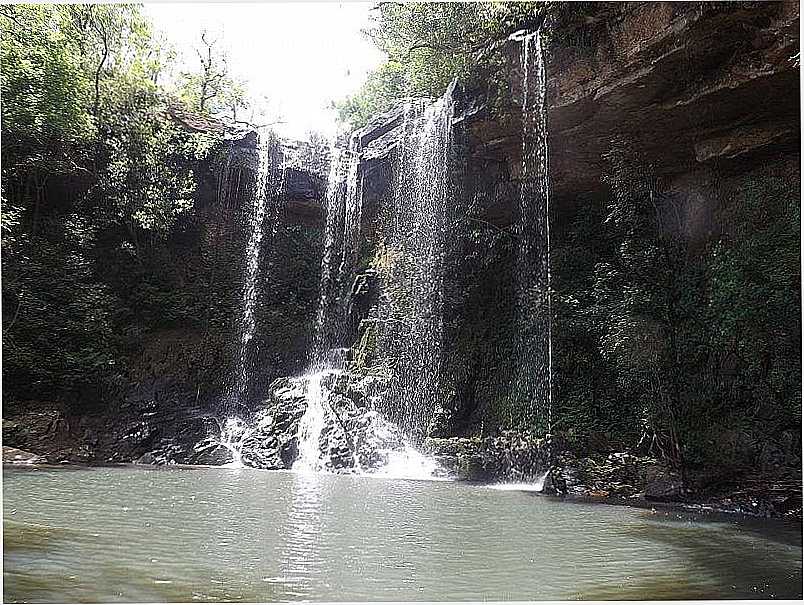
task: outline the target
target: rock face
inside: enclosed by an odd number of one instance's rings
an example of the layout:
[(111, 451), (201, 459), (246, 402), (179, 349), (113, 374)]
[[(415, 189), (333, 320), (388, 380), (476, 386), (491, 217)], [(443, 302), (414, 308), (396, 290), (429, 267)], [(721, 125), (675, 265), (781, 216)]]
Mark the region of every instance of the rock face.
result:
[[(429, 438), (425, 444), (425, 449), (441, 465), (459, 479), (487, 483), (531, 483), (543, 481), (550, 467), (550, 446), (549, 439), (540, 439), (512, 431), (508, 431), (493, 437), (455, 438)], [(552, 491), (548, 485), (547, 492)]]
[(2, 456), (4, 464), (40, 464), (46, 461), (45, 459), (33, 453), (6, 446), (3, 446)]
[[(635, 160), (658, 198), (672, 199), (678, 214), (672, 235), (692, 258), (734, 228), (728, 218), (732, 201), (745, 184), (779, 180), (800, 183), (798, 160), (799, 130), (798, 4), (790, 2), (769, 3), (600, 3), (593, 17), (557, 24), (553, 38), (546, 40), (552, 233), (559, 247), (573, 235), (571, 221), (595, 212), (614, 196), (623, 158)], [(445, 259), (443, 373), (449, 383), (428, 445), (443, 464), (462, 477), (486, 480), (515, 480), (529, 464), (525, 459), (507, 468), (500, 453), (517, 451), (513, 442), (495, 448), (489, 440), (503, 437), (511, 412), (508, 392), (512, 376), (516, 246), (513, 227), (518, 213), (522, 159), (522, 75), (517, 42), (507, 43), (503, 93), (495, 97), (493, 91), (457, 89), (454, 129), (458, 154), (465, 161), (457, 178), (461, 189)], [(678, 475), (649, 456), (625, 454), (623, 440), (609, 435), (585, 457), (595, 463), (566, 458), (556, 441), (551, 462), (534, 457), (556, 491), (651, 499), (660, 501), (685, 499), (687, 489)], [(364, 189), (360, 258), (381, 258), (378, 208), (392, 201), (393, 168), (399, 149), (403, 110), (398, 107), (376, 118), (357, 134), (362, 146)], [(364, 260), (355, 283), (351, 320), (354, 326), (353, 359), (356, 372), (367, 371), (376, 361), (372, 347), (375, 320), (369, 310), (383, 294), (374, 264)], [(567, 279), (585, 259), (555, 257), (555, 278)], [(571, 306), (590, 292), (563, 292)], [(572, 380), (586, 380), (581, 370), (557, 388), (570, 391)], [(584, 391), (589, 407), (596, 406), (595, 384)], [(569, 340), (555, 345), (571, 349), (579, 343)]]
[[(798, 6), (796, 2), (705, 4), (663, 2), (659, 3), (600, 3), (593, 18), (554, 24), (556, 33), (547, 41), (548, 113), (552, 218), (557, 244), (566, 229), (565, 216), (581, 213), (583, 206), (611, 195), (620, 157), (634, 158), (651, 177), (657, 196), (673, 197), (681, 215), (678, 235), (695, 251), (729, 228), (728, 221), (718, 220), (741, 185), (737, 176), (751, 172), (751, 179), (780, 178), (800, 182), (798, 163), (799, 129)], [(522, 145), (521, 118), (522, 75), (517, 42), (508, 42), (504, 94), (483, 100), (488, 91), (458, 91), (454, 129), (466, 161), (461, 181), (463, 207), (456, 208), (456, 223), (445, 263), (450, 268), (445, 283), (445, 341), (450, 349), (445, 356), (458, 385), (453, 398), (451, 434), (477, 433), (482, 424), (496, 423), (492, 401), (500, 399), (511, 372), (507, 364), (515, 285), (511, 273), (515, 251), (510, 234), (517, 214)], [(371, 258), (377, 237), (376, 206), (388, 202), (393, 162), (399, 144), (403, 110), (399, 107), (377, 117), (359, 133), (363, 151), (366, 192), (361, 256)], [(355, 339), (359, 342), (370, 325), (365, 324)]]
[[(300, 456), (299, 429), (311, 398), (317, 398), (323, 407), (323, 424), (317, 442), (319, 459), (314, 468), (331, 472), (370, 471), (386, 467), (396, 457), (405, 456), (406, 444), (399, 430), (369, 406), (370, 400), (382, 387), (374, 377), (362, 377), (339, 371), (326, 371), (316, 377), (310, 375), (293, 378), (280, 378), (270, 386), (268, 395), (254, 414), (235, 426), (215, 427), (180, 461), (193, 464), (220, 464), (232, 462), (236, 458), (249, 467), (275, 470), (291, 468)], [(166, 457), (162, 451), (151, 452), (142, 462), (159, 463)], [(316, 388), (321, 388), (320, 396), (310, 391)]]
[(566, 493), (573, 496), (600, 498), (643, 499), (650, 501), (672, 501), (679, 500), (683, 493), (680, 477), (654, 458), (647, 456), (637, 456), (622, 452), (603, 454), (580, 457), (571, 453), (560, 454), (556, 462), (557, 475), (566, 487)]
[[(552, 193), (560, 205), (562, 199), (605, 189), (606, 157), (620, 145), (626, 145), (661, 174), (669, 176), (693, 172), (700, 167), (717, 170), (718, 165), (758, 154), (785, 151), (796, 153), (799, 137), (799, 38), (799, 8), (797, 2), (693, 3), (670, 2), (601, 4), (595, 21), (556, 23), (554, 38), (548, 41), (548, 113)], [(518, 45), (511, 44), (508, 78), (512, 88), (512, 105), (499, 112), (503, 120), (486, 111), (469, 126), (475, 138), (471, 147), (479, 160), (505, 161), (514, 179), (519, 173), (521, 146), (519, 111), (522, 77), (518, 60)]]

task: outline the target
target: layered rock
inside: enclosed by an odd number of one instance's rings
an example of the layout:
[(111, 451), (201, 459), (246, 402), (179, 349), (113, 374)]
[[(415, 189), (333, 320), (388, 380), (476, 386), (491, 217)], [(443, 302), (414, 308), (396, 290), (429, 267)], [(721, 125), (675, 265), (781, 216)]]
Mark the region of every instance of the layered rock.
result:
[[(763, 153), (796, 152), (799, 138), (799, 38), (799, 8), (796, 2), (694, 3), (658, 2), (608, 4), (595, 21), (554, 23), (548, 45), (548, 120), (550, 135), (550, 171), (552, 192), (557, 200), (606, 189), (605, 173), (609, 169), (607, 155), (625, 144), (660, 176), (676, 175)], [(480, 160), (505, 161), (513, 178), (517, 178), (521, 164), (521, 133), (518, 108), (521, 103), (521, 75), (517, 43), (510, 43), (507, 79), (513, 93), (498, 112), (486, 108), (471, 124), (473, 154)]]

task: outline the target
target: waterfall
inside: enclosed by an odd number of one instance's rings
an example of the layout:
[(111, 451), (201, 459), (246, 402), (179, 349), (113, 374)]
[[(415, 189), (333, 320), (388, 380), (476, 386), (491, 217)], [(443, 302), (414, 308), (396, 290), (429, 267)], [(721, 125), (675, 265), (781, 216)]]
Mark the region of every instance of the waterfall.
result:
[(308, 472), (314, 472), (320, 470), (324, 464), (321, 460), (320, 439), (326, 424), (326, 413), (324, 407), (326, 396), (321, 382), (326, 372), (317, 372), (309, 375), (306, 394), (307, 408), (299, 423), (298, 436), (298, 456), (292, 467), (293, 471)]
[(443, 321), (443, 268), (447, 207), (451, 196), (452, 120), (454, 110), (451, 87), (443, 97), (431, 105), (411, 102), (405, 108), (393, 203), (382, 208), (380, 217), (381, 251), (374, 263), (382, 280), (382, 295), (376, 316), (378, 356), (391, 376), (391, 386), (385, 399), (383, 412), (402, 429), (406, 436), (417, 443), (424, 438), (439, 400)]
[[(304, 389), (304, 411), (296, 427), (297, 453), (292, 469), (307, 473), (343, 467), (344, 443), (348, 443), (354, 463), (347, 467), (362, 473), (361, 468), (374, 469), (378, 475), (430, 478), (438, 467), (411, 446), (424, 438), (439, 400), (443, 321), (443, 267), (447, 209), (452, 197), (452, 119), (454, 112), (451, 89), (435, 103), (411, 102), (406, 107), (392, 199), (380, 205), (379, 228), (383, 252), (374, 264), (381, 276), (383, 295), (374, 313), (379, 358), (384, 360), (389, 379), (381, 399), (366, 391), (370, 401), (365, 408), (351, 408), (350, 417), (342, 418), (343, 394), (334, 390), (355, 377), (347, 372), (349, 306), (360, 252), (363, 193), (360, 132), (352, 136), (347, 150), (333, 151), (326, 200), (326, 221), (318, 306), (307, 373), (296, 380)], [(254, 200), (246, 265), (241, 344), (238, 358), (240, 371), (234, 394), (241, 398), (248, 388), (247, 351), (254, 334), (254, 309), (260, 246), (273, 165), (272, 155), (261, 147), (259, 185)], [(219, 444), (232, 451), (237, 464), (246, 437), (254, 448), (261, 437), (240, 431), (241, 425), (227, 424), (223, 433)], [(351, 430), (361, 436), (352, 440)]]
[(322, 378), (343, 368), (346, 362), (346, 349), (342, 347), (345, 332), (350, 294), (359, 253), (362, 206), (362, 193), (360, 171), (359, 136), (353, 136), (347, 150), (333, 149), (327, 190), (325, 235), (319, 291), (319, 300), (308, 372), (305, 376), (307, 383), (306, 395), (307, 407), (298, 427), (298, 456), (293, 465), (294, 471), (313, 472), (322, 469), (326, 464), (321, 459), (320, 439), (327, 422), (326, 399), (328, 394), (322, 385)]
[(514, 388), (514, 396), (521, 408), (510, 412), (519, 415), (526, 428), (549, 434), (552, 428), (552, 330), (549, 211), (549, 179), (546, 92), (546, 72), (542, 46), (541, 33), (537, 32), (521, 36), (522, 94), (522, 166), (520, 199), (517, 232), (519, 244), (516, 268), (518, 341), (517, 346), (517, 372)]
[(275, 201), (279, 198), (281, 183), (281, 151), (278, 140), (272, 133), (263, 139), (262, 136), (258, 147), (258, 162), (257, 175), (248, 216), (248, 240), (246, 245), (244, 271), (244, 281), (237, 353), (235, 359), (235, 374), (233, 387), (228, 395), (228, 407), (243, 406), (248, 393), (250, 370), (248, 358), (250, 351), (250, 345), (255, 333), (255, 321), (254, 312), (257, 299), (257, 280), (266, 214), (270, 212), (270, 223), (274, 229), (277, 218)]
[(319, 302), (310, 360), (311, 371), (342, 366), (343, 361), (339, 357), (337, 347), (342, 346), (348, 310), (348, 304), (359, 252), (362, 208), (362, 191), (360, 173), (359, 137), (355, 136), (351, 140), (348, 150), (333, 149), (326, 201), (326, 224), (319, 293)]
[[(384, 472), (397, 475), (404, 471), (415, 476), (431, 476), (434, 465), (406, 443), (419, 441), (425, 436), (439, 397), (442, 327), (443, 264), (446, 212), (450, 194), (450, 172), (453, 106), (452, 86), (445, 96), (429, 106), (420, 101), (406, 104), (393, 199), (380, 208), (380, 228), (384, 251), (375, 266), (382, 275), (383, 293), (375, 318), (378, 329), (378, 355), (384, 359), (391, 381), (380, 410), (394, 425), (378, 417), (374, 425), (378, 443), (395, 441), (392, 425), (401, 430), (403, 451), (383, 450), (388, 462)], [(359, 253), (362, 206), (362, 180), (360, 172), (360, 136), (357, 132), (346, 151), (334, 152), (328, 187), (324, 254), (322, 262), (319, 304), (306, 391), (307, 407), (298, 427), (298, 457), (292, 468), (310, 472), (327, 467), (322, 457), (321, 436), (328, 422), (333, 423), (328, 407), (329, 395), (321, 379), (345, 369), (345, 361), (338, 346), (344, 344), (349, 302)]]

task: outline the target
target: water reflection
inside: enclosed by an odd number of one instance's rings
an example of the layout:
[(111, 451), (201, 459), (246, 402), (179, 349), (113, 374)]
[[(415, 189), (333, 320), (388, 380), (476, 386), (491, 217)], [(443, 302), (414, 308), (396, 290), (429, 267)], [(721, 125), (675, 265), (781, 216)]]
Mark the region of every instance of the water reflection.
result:
[(292, 473), (290, 484), (290, 500), (286, 519), (279, 531), (282, 545), (279, 555), (281, 580), (291, 588), (290, 596), (304, 596), (315, 593), (310, 590), (312, 585), (318, 582), (317, 572), (326, 568), (324, 556), (327, 549), (322, 546), (327, 532), (326, 521), (328, 511), (326, 505), (329, 492), (330, 479), (325, 475), (310, 473)]
[(802, 577), (800, 528), (777, 524), (737, 524), (687, 515), (653, 515), (643, 510), (563, 502), (514, 491), (498, 491), (463, 484), (254, 470), (113, 468), (71, 472), (6, 472), (4, 484), (4, 596), (6, 601), (73, 602), (121, 601), (424, 600), (715, 598), (799, 597)]

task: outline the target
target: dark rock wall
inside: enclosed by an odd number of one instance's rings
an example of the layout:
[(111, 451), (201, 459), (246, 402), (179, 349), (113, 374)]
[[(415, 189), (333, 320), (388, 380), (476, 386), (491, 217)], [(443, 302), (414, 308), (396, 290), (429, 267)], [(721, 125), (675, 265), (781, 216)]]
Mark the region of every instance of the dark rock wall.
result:
[[(4, 438), (11, 444), (48, 454), (49, 459), (129, 461), (171, 442), (192, 444), (205, 436), (211, 425), (203, 419), (218, 414), (223, 396), (232, 383), (236, 369), (238, 322), (241, 315), (245, 247), (248, 239), (248, 219), (255, 182), (256, 136), (252, 133), (241, 138), (220, 135), (207, 156), (192, 167), (196, 182), (193, 208), (178, 219), (165, 240), (150, 242), (137, 259), (108, 257), (104, 279), (121, 301), (114, 318), (120, 356), (115, 365), (121, 375), (114, 388), (34, 400), (4, 387)], [(277, 377), (297, 374), (304, 369), (306, 352), (315, 317), (321, 249), (321, 204), (326, 186), (319, 177), (296, 169), (289, 177), (273, 221), (266, 217), (257, 287), (256, 334), (248, 358), (252, 376), (249, 402), (257, 406), (267, 384)], [(34, 426), (29, 431), (22, 428), (30, 420)], [(51, 420), (33, 422), (40, 416)]]
[[(233, 361), (236, 357), (237, 323), (241, 315), (244, 261), (249, 215), (255, 180), (254, 165), (255, 139), (249, 136), (245, 140), (230, 142), (200, 175), (197, 191), (196, 211), (168, 242), (162, 261), (162, 271), (169, 275), (171, 295), (181, 299), (182, 316), (157, 330), (152, 329), (155, 322), (145, 321), (140, 326), (142, 347), (132, 359), (132, 381), (137, 395), (174, 391), (179, 399), (214, 407), (234, 375)], [(258, 328), (248, 360), (253, 373), (253, 388), (258, 398), (261, 386), (275, 378), (301, 371), (315, 310), (320, 252), (320, 214), (299, 213), (298, 206), (302, 198), (309, 209), (319, 205), (324, 186), (318, 178), (306, 178), (293, 170), (276, 212), (266, 214), (260, 259), (255, 316)]]
[[(629, 265), (621, 258), (622, 234), (612, 229), (612, 203), (642, 197), (655, 205), (655, 241), (670, 253), (668, 276), (677, 260), (690, 270), (688, 291), (701, 299), (689, 305), (702, 312), (689, 318), (674, 312), (672, 279), (662, 286), (669, 314), (655, 326), (665, 340), (691, 329), (713, 368), (673, 395), (685, 401), (724, 401), (723, 379), (736, 370), (736, 357), (751, 358), (749, 351), (726, 350), (714, 332), (733, 329), (701, 321), (713, 295), (723, 295), (715, 258), (720, 248), (736, 253), (744, 233), (788, 216), (796, 225), (800, 177), (799, 140), (798, 4), (789, 2), (762, 3), (614, 3), (603, 5), (594, 19), (557, 25), (546, 41), (553, 253), (555, 392), (557, 430), (582, 438), (581, 447), (609, 449), (635, 446), (644, 435), (643, 404), (627, 401), (638, 395), (621, 387), (618, 370), (605, 355), (606, 326), (614, 320), (602, 313), (601, 292), (624, 287), (604, 277), (607, 264)], [(521, 73), (517, 43), (507, 44), (509, 60), (502, 90), (459, 98), (456, 125), (463, 175), (446, 257), (443, 363), (445, 380), (444, 409), (433, 432), (438, 435), (483, 435), (516, 426), (509, 389), (512, 372), (516, 243), (512, 228), (517, 218), (522, 141), (520, 129)], [(772, 412), (775, 438), (796, 426), (799, 382), (785, 360), (800, 343), (798, 271), (793, 270), (785, 284), (777, 283), (768, 290), (786, 296), (791, 319), (779, 330), (780, 346), (790, 352), (769, 363), (790, 385), (776, 391), (782, 413)], [(383, 191), (390, 186), (398, 115), (391, 111), (365, 128), (367, 190)], [(763, 190), (776, 201), (766, 218), (746, 214), (743, 208), (763, 204)], [(694, 377), (702, 362), (690, 357), (676, 364)], [(765, 282), (762, 276), (741, 275), (746, 290)], [(726, 427), (742, 421), (721, 415), (707, 420)], [(749, 374), (743, 372), (739, 390), (751, 390)], [(761, 400), (758, 386), (742, 400)], [(371, 338), (358, 339), (361, 359)], [(694, 394), (709, 383), (722, 390)], [(369, 217), (377, 196), (366, 200)], [(371, 247), (373, 235), (370, 229), (364, 241)]]

